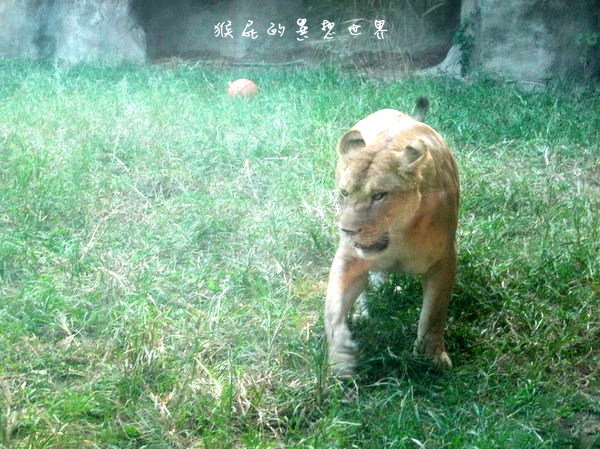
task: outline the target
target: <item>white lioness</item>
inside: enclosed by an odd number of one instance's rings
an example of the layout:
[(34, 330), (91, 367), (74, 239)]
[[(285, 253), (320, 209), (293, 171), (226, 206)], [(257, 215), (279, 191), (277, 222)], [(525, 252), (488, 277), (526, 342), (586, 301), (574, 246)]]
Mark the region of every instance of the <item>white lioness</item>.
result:
[(457, 165), (445, 141), (435, 130), (421, 122), (428, 108), (428, 100), (422, 97), (417, 100), (414, 117), (388, 108), (374, 113), (359, 122), (342, 137), (337, 149), (339, 158), (336, 171), (336, 185), (339, 190), (341, 209), (339, 224), (341, 238), (330, 272), (325, 309), (325, 324), (330, 365), (334, 374), (343, 377), (354, 374), (356, 359), (356, 345), (347, 324), (348, 314), (359, 295), (364, 299), (369, 273), (394, 272), (421, 274), (424, 293), (415, 349), (442, 367), (451, 367), (451, 361), (445, 349), (443, 338), (448, 306), (454, 284), (456, 267), (456, 234), (459, 197), (459, 183)]

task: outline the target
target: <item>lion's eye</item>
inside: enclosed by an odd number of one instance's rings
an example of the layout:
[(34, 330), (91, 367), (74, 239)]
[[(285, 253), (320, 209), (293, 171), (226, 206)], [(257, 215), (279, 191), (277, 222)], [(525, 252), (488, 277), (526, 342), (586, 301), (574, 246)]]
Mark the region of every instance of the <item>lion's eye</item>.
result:
[(348, 196), (348, 192), (347, 191), (342, 189), (341, 191), (340, 189), (340, 192), (341, 196), (346, 197)]
[(375, 193), (372, 197), (373, 200), (376, 201), (382, 200), (387, 194), (387, 192), (377, 192), (379, 193)]

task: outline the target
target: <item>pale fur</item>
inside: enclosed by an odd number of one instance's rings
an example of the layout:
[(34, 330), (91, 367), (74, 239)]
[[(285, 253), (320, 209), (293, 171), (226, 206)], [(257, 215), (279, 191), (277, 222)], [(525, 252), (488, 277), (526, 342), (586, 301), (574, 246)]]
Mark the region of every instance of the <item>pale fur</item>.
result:
[[(355, 372), (356, 346), (347, 324), (348, 314), (359, 295), (363, 315), (367, 314), (364, 303), (369, 272), (404, 272), (422, 275), (424, 296), (415, 345), (415, 349), (441, 366), (450, 367), (451, 361), (445, 349), (443, 338), (448, 306), (455, 278), (456, 262), (456, 233), (459, 197), (459, 185), (457, 165), (443, 138), (429, 126), (393, 109), (382, 109), (361, 120), (342, 137), (338, 146), (339, 159), (336, 171), (336, 185), (345, 196), (340, 197), (340, 242), (331, 267), (325, 308), (325, 324), (330, 365), (337, 376), (348, 376)], [(375, 199), (383, 192), (383, 198)]]

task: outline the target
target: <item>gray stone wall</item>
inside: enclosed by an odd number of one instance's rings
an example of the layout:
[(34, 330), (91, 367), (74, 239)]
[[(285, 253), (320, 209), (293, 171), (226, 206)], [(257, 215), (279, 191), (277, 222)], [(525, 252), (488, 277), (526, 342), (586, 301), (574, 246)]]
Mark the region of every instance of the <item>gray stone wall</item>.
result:
[(144, 60), (146, 55), (145, 34), (129, 14), (129, 0), (112, 0), (108, 1), (88, 0), (63, 0), (55, 2), (49, 16), (51, 20), (48, 29), (49, 35), (55, 39), (55, 49), (54, 56), (59, 59), (74, 62), (89, 60), (125, 60), (139, 62)]
[[(589, 80), (600, 76), (600, 0), (580, 0), (569, 2), (561, 0), (433, 0), (358, 2), (320, 2), (313, 0), (0, 0), (0, 57), (55, 58), (74, 63), (82, 61), (141, 61), (174, 56), (205, 59), (222, 59), (241, 62), (262, 61), (281, 63), (297, 59), (334, 60), (344, 65), (370, 64), (385, 69), (399, 62), (418, 67), (437, 65), (432, 71), (442, 73), (482, 72), (505, 78), (535, 82), (557, 79)], [(385, 19), (388, 32), (386, 40), (379, 40), (371, 35), (353, 38), (345, 31), (354, 18), (370, 34), (374, 19)], [(296, 42), (297, 18), (307, 18), (312, 38), (302, 43)], [(336, 23), (336, 38), (330, 41), (321, 39), (320, 22), (326, 19)], [(214, 34), (216, 23), (232, 22), (234, 38), (216, 38)], [(266, 31), (272, 23), (285, 25), (287, 32), (281, 37), (267, 36)], [(257, 39), (241, 38), (241, 32), (249, 19), (259, 34)]]
[(560, 0), (463, 0), (461, 14), (463, 31), (469, 38), (463, 39), (452, 48), (444, 62), (432, 70), (443, 73), (460, 74), (462, 61), (468, 60), (469, 72), (484, 73), (508, 79), (543, 83), (549, 80), (588, 80), (600, 76), (600, 0), (581, 0), (568, 2)]
[(140, 62), (145, 60), (146, 52), (145, 33), (129, 13), (129, 0), (0, 0), (0, 56), (17, 57), (47, 57), (60, 59), (72, 63), (84, 61), (119, 61), (124, 60)]
[[(165, 0), (133, 0), (133, 10), (146, 32), (150, 59), (173, 56), (218, 58), (220, 57), (243, 60), (284, 59), (297, 48), (293, 30), (296, 20), (306, 14), (301, 0), (229, 0), (201, 2), (182, 0), (176, 3)], [(215, 25), (230, 21), (233, 37), (221, 38), (215, 36)], [(270, 36), (266, 33), (271, 24), (286, 26), (283, 36)], [(256, 39), (240, 37), (249, 19), (254, 23), (247, 30), (254, 29), (258, 35)]]
[(0, 56), (17, 57), (37, 57), (38, 53), (35, 41), (37, 34), (38, 25), (34, 9), (27, 4), (27, 2), (20, 0), (0, 0)]
[[(307, 62), (330, 60), (345, 66), (356, 67), (367, 65), (394, 68), (399, 62), (407, 65), (424, 66), (441, 61), (451, 45), (453, 35), (459, 25), (460, 0), (423, 0), (399, 2), (318, 2), (314, 0), (210, 0), (202, 2), (183, 0), (173, 3), (166, 0), (132, 0), (133, 12), (145, 30), (148, 46), (148, 54), (151, 59), (174, 56), (208, 59), (223, 59), (239, 63), (260, 62), (283, 63), (301, 60)], [(233, 37), (225, 39), (215, 37), (214, 26), (224, 22), (231, 22)], [(302, 18), (307, 20), (309, 38), (301, 42), (297, 42), (298, 20)], [(334, 38), (330, 40), (323, 39), (322, 24), (324, 20), (335, 23)], [(374, 35), (374, 21), (384, 19), (387, 35), (381, 40)], [(249, 20), (259, 36), (255, 39), (240, 37)], [(283, 36), (268, 36), (267, 31), (273, 25), (281, 25), (286, 28)], [(360, 36), (351, 36), (347, 28), (353, 24), (360, 25)]]

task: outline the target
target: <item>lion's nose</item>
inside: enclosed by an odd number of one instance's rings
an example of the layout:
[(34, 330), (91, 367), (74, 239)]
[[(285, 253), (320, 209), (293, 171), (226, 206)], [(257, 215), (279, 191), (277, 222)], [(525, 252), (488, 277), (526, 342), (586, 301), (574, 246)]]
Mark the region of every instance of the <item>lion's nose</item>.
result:
[(352, 236), (357, 234), (362, 230), (360, 229), (352, 229), (341, 227), (340, 226), (341, 231), (346, 234), (350, 236)]

